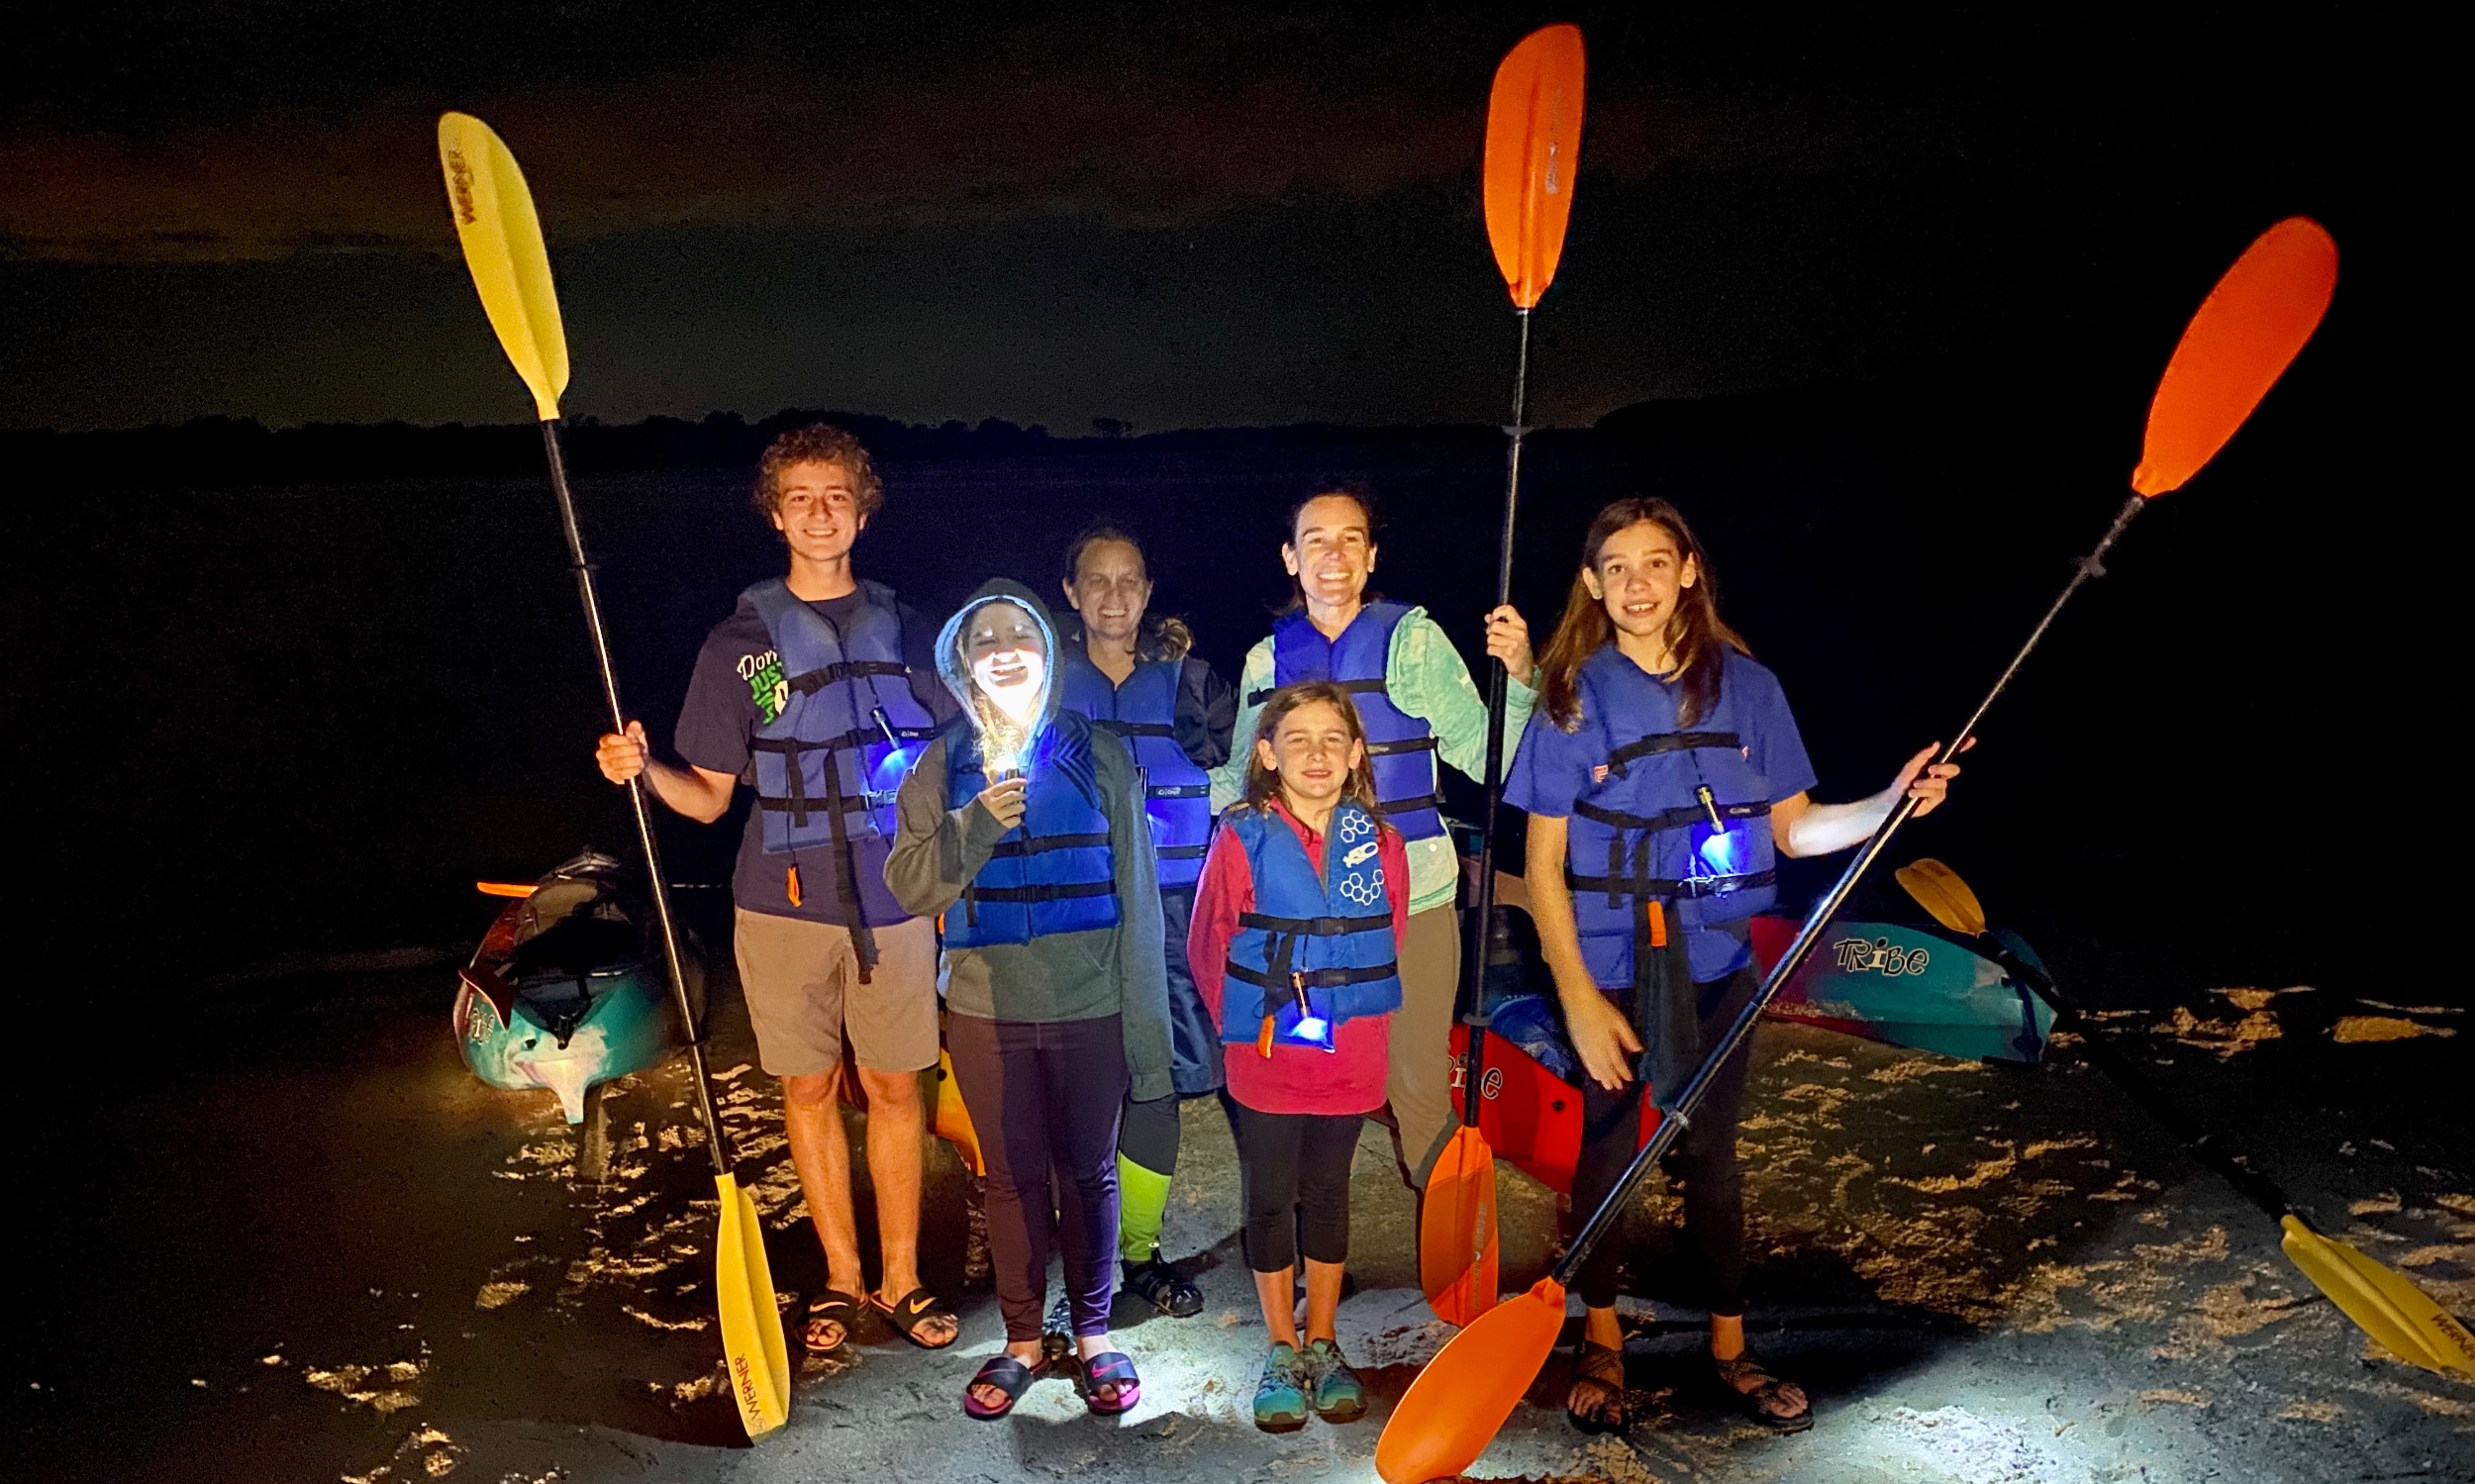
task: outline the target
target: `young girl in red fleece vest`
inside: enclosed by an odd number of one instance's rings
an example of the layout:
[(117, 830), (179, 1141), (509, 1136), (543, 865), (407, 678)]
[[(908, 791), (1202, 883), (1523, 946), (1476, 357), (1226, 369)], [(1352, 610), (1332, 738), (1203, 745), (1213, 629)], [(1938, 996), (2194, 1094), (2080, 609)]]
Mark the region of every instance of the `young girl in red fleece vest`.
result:
[[(1187, 949), (1196, 984), (1223, 1037), (1241, 1175), (1245, 1248), (1272, 1342), (1253, 1403), (1257, 1426), (1271, 1432), (1299, 1429), (1311, 1411), (1334, 1423), (1352, 1421), (1365, 1412), (1365, 1392), (1336, 1345), (1334, 1326), (1346, 1254), (1350, 1170), (1362, 1119), (1385, 1102), (1389, 1019), (1402, 1000), (1396, 957), (1409, 910), (1407, 847), (1377, 809), (1363, 730), (1347, 692), (1331, 682), (1308, 682), (1275, 691), (1260, 715), (1243, 802), (1228, 811), (1199, 882)], [(1293, 1283), (1303, 1247), (1308, 1312), (1302, 1336), (1294, 1318)]]

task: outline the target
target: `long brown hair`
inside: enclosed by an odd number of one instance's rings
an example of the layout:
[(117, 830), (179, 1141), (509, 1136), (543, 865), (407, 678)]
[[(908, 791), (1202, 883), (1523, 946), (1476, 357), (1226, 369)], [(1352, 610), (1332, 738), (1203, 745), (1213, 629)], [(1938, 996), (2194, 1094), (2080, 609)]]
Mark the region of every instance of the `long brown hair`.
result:
[[(1371, 755), (1364, 751), (1366, 740), (1361, 719), (1348, 692), (1336, 683), (1327, 680), (1298, 682), (1275, 690), (1265, 703), (1257, 721), (1256, 738), (1263, 741), (1276, 737), (1282, 720), (1302, 707), (1319, 702), (1329, 704), (1340, 715), (1351, 738), (1361, 747), (1358, 763), (1349, 770), (1341, 795), (1342, 801), (1357, 804), (1381, 825), (1385, 824), (1374, 787)], [(1279, 793), (1278, 772), (1264, 765), (1259, 752), (1249, 743), (1244, 802), (1260, 814)]]
[[(1696, 584), (1680, 590), (1663, 637), (1677, 667), (1672, 676), (1679, 689), (1677, 726), (1688, 729), (1716, 707), (1720, 692), (1723, 644), (1750, 657), (1750, 646), (1720, 618), (1716, 574), (1706, 553), (1683, 517), (1668, 501), (1653, 497), (1632, 497), (1609, 504), (1593, 520), (1585, 538), (1582, 572), (1595, 572), (1605, 544), (1620, 532), (1641, 523), (1655, 524), (1670, 536), (1678, 548), (1679, 565), (1688, 560), (1696, 567)], [(1539, 658), (1544, 675), (1540, 699), (1552, 721), (1564, 732), (1574, 732), (1582, 719), (1578, 674), (1583, 662), (1616, 637), (1603, 600), (1592, 596), (1581, 574), (1576, 574), (1561, 618)]]

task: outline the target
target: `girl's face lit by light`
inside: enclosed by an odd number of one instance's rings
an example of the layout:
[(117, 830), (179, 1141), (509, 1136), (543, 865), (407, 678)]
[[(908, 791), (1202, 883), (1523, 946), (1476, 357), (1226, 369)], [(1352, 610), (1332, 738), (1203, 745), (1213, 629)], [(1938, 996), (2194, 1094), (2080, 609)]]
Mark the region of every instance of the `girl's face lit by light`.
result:
[(963, 653), (975, 685), (1011, 722), (1028, 729), (1036, 720), (1046, 677), (1047, 653), (1040, 626), (1026, 610), (1015, 604), (1001, 601), (984, 604), (969, 619), (962, 642)]

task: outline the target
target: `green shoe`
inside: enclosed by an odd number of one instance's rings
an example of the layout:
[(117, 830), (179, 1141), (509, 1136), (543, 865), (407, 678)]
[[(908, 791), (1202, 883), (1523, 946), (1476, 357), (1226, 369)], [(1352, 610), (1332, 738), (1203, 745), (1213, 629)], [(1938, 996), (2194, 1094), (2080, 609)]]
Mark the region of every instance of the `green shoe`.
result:
[(1310, 1409), (1303, 1385), (1309, 1380), (1306, 1367), (1297, 1351), (1288, 1343), (1273, 1344), (1257, 1386), (1253, 1406), (1254, 1424), (1262, 1431), (1278, 1433), (1292, 1432), (1304, 1427)]
[(1309, 1342), (1305, 1358), (1312, 1369), (1311, 1403), (1314, 1411), (1328, 1422), (1337, 1424), (1352, 1422), (1363, 1416), (1368, 1407), (1365, 1390), (1334, 1340), (1319, 1338)]

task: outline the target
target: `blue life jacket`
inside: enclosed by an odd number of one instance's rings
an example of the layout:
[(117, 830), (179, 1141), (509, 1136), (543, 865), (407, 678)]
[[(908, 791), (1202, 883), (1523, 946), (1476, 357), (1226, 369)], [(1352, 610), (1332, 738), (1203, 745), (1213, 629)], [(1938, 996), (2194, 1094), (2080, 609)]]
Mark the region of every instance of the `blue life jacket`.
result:
[[(961, 901), (943, 915), (943, 943), (948, 948), (1027, 943), (1034, 938), (1115, 927), (1120, 922), (1109, 822), (1099, 803), (1090, 735), (1079, 718), (1062, 713), (1050, 719), (1027, 763), (1027, 809), (1023, 821), (1000, 838), (991, 856), (964, 890)], [(965, 724), (949, 734), (947, 759), (949, 808), (966, 806), (988, 786), (976, 737)]]
[[(1235, 834), (1248, 854), (1255, 910), (1242, 914), (1227, 952), (1221, 1023), (1224, 1043), (1256, 1043), (1265, 1014), (1274, 1016), (1275, 1039), (1334, 1050), (1333, 1033), (1346, 1020), (1396, 1011), (1402, 1003), (1389, 891), (1381, 866), (1380, 826), (1364, 809), (1344, 801), (1336, 808), (1325, 837), (1326, 866), (1321, 879), (1291, 824), (1254, 809), (1234, 809), (1224, 819), (1224, 829)], [(1326, 1023), (1325, 1035), (1299, 1035), (1301, 989), (1314, 1017)]]
[(1579, 672), (1581, 728), (1603, 761), (1592, 768), (1593, 785), (1576, 800), (1568, 825), (1566, 873), (1585, 962), (1597, 984), (1629, 989), (1634, 982), (1636, 947), (1650, 940), (1646, 903), (1659, 901), (1669, 931), (1685, 932), (1697, 981), (1709, 982), (1733, 971), (1748, 955), (1740, 923), (1775, 901), (1775, 867), (1768, 781), (1750, 762), (1736, 734), (1640, 729), (1672, 724), (1675, 703), (1668, 689), (1609, 643), (1586, 659)]
[(776, 713), (758, 728), (751, 742), (757, 801), (763, 820), (763, 849), (777, 854), (856, 837), (891, 838), (895, 832), (895, 800), (904, 775), (936, 733), (934, 718), (911, 691), (894, 592), (873, 580), (859, 583), (867, 602), (843, 632), (777, 578), (751, 586), (742, 594), (763, 620), (775, 651), (779, 674), (768, 697)]
[[(1386, 820), (1410, 841), (1443, 836), (1436, 761), (1437, 742), (1425, 719), (1404, 714), (1390, 700), (1385, 682), (1393, 634), (1411, 607), (1390, 601), (1365, 604), (1337, 640), (1327, 640), (1300, 608), (1277, 621), (1273, 629), (1274, 688), (1309, 680), (1333, 680), (1350, 693), (1365, 731), (1377, 797)], [(1258, 690), (1246, 699), (1259, 707), (1271, 692)]]
[(1144, 778), (1146, 805), (1158, 861), (1158, 877), (1161, 887), (1192, 887), (1199, 879), (1211, 833), (1210, 776), (1189, 758), (1176, 740), (1174, 722), (1184, 663), (1174, 659), (1139, 662), (1122, 685), (1116, 684), (1069, 642), (1060, 673), (1059, 703), (1126, 742)]

